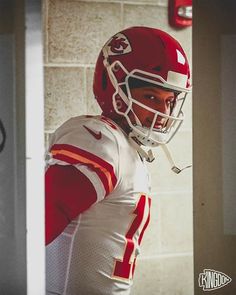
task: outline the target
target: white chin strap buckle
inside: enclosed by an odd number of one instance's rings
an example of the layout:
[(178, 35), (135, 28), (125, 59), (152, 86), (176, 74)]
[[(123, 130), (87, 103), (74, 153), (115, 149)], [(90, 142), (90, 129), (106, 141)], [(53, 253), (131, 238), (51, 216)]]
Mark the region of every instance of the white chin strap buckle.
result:
[(182, 170), (179, 168), (175, 166), (174, 165), (171, 169), (174, 173), (179, 174)]
[(178, 174), (184, 170), (191, 167), (193, 165), (189, 165), (181, 169), (176, 166), (174, 166), (170, 169), (175, 173)]
[(189, 165), (181, 169), (176, 166), (174, 162), (170, 153), (170, 152), (165, 144), (163, 144), (159, 146), (163, 147), (162, 148), (171, 166), (171, 170), (175, 173), (178, 174), (184, 170), (191, 167), (193, 165)]
[(150, 163), (152, 162), (156, 159), (155, 158), (153, 154), (152, 150), (148, 150), (147, 155), (149, 156), (145, 159)]

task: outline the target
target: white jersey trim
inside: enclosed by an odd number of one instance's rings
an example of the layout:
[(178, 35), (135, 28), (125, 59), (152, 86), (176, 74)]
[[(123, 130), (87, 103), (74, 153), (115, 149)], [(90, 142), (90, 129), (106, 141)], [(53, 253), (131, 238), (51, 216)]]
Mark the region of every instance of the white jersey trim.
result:
[(72, 165), (74, 166), (89, 179), (93, 186), (96, 191), (97, 195), (97, 199), (96, 203), (104, 199), (106, 192), (103, 184), (101, 180), (96, 173), (90, 170), (85, 166), (80, 164), (76, 164), (78, 165)]

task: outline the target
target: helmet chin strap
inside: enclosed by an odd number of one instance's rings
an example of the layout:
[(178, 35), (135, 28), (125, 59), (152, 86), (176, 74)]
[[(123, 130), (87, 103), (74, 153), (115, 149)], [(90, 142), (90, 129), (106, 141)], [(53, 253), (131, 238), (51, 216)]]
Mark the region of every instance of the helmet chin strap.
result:
[(151, 149), (146, 152), (135, 140), (135, 137), (132, 136), (132, 131), (129, 135), (129, 141), (130, 143), (137, 151), (146, 161), (150, 163), (154, 161), (155, 159), (154, 155), (153, 154)]
[[(130, 143), (145, 160), (150, 163), (154, 161), (155, 159), (151, 149), (150, 149), (146, 152), (135, 140), (135, 139), (132, 135), (132, 133), (130, 133), (129, 140)], [(191, 167), (193, 165), (189, 165), (181, 169), (176, 166), (169, 150), (166, 144), (162, 144), (160, 145), (164, 152), (171, 166), (171, 170), (175, 173), (178, 174), (184, 170)]]
[(178, 174), (184, 170), (191, 167), (193, 165), (189, 165), (181, 169), (176, 166), (174, 162), (170, 152), (166, 144), (161, 144), (163, 145), (160, 145), (164, 152), (171, 166), (171, 170), (175, 173)]

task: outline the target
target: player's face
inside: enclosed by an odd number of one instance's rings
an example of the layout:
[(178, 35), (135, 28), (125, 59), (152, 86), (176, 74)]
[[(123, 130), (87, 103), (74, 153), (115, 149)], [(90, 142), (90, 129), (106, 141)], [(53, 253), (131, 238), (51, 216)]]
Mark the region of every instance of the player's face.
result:
[[(152, 86), (146, 86), (148, 87), (135, 88), (131, 89), (131, 95), (134, 99), (143, 104), (151, 108), (156, 111), (158, 111), (166, 115), (171, 115), (171, 113), (175, 104), (176, 98), (174, 93), (175, 92)], [(133, 110), (143, 126), (150, 127), (153, 121), (154, 115), (151, 111), (145, 109), (137, 104), (133, 103)], [(164, 127), (166, 120), (164, 117), (158, 116), (154, 126), (154, 128), (160, 129)]]

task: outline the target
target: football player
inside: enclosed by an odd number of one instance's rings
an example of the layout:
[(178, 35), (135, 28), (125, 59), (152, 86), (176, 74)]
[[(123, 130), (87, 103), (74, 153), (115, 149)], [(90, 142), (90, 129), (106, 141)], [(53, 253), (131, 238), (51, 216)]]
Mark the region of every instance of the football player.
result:
[[(49, 149), (46, 174), (46, 258), (47, 294), (88, 295), (103, 294), (111, 295), (116, 294), (123, 295), (130, 294), (136, 262), (144, 232), (149, 223), (151, 202), (149, 177), (145, 161), (153, 161), (152, 148), (160, 145), (165, 147), (178, 129), (183, 119), (182, 107), (187, 94), (190, 90), (189, 77), (189, 66), (185, 53), (179, 43), (167, 33), (157, 29), (145, 27), (131, 27), (116, 34), (105, 44), (101, 51), (96, 63), (93, 88), (95, 97), (102, 110), (101, 116), (80, 116), (72, 118), (57, 129), (52, 138)], [(173, 169), (177, 173), (181, 170), (173, 165)]]

